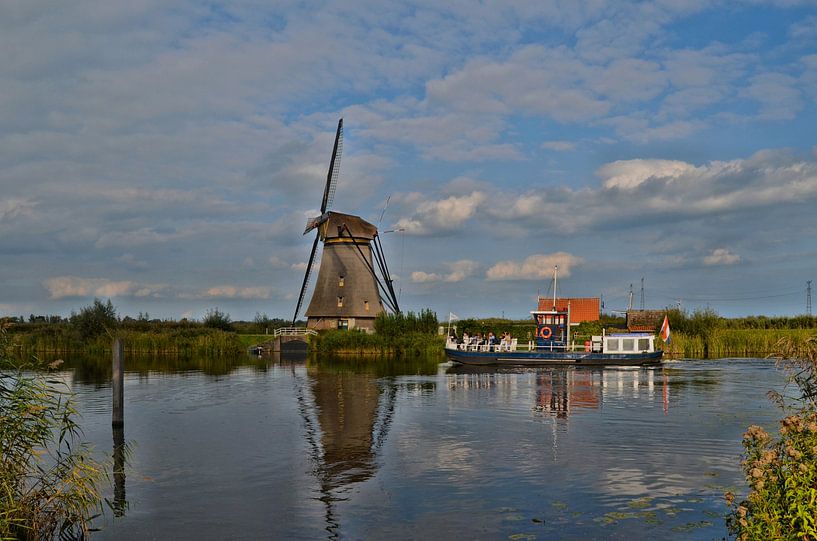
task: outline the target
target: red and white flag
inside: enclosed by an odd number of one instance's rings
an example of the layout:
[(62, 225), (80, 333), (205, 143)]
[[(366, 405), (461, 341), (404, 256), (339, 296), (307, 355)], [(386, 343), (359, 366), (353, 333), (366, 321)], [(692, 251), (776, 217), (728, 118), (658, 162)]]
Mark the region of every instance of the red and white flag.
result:
[(665, 317), (660, 330), (660, 336), (662, 340), (666, 343), (670, 343), (670, 328), (667, 314)]

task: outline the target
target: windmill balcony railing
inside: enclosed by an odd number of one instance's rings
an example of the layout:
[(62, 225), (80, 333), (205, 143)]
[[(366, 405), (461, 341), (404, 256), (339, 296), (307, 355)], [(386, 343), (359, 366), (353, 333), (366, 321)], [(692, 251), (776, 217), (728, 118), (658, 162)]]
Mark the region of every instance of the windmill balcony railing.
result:
[(275, 337), (288, 336), (301, 336), (312, 335), (314, 336), (318, 334), (314, 329), (310, 329), (303, 327), (285, 327), (281, 328), (275, 329), (274, 334)]

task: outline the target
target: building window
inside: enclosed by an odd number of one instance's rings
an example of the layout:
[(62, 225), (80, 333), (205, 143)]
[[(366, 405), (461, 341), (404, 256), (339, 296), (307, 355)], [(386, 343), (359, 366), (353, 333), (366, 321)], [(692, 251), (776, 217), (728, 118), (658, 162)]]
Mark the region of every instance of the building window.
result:
[(364, 300), (364, 307), (365, 311), (369, 311), (369, 304), (368, 300)]
[(337, 328), (340, 330), (348, 330), (349, 326), (349, 321), (346, 319), (339, 319), (337, 324)]
[(340, 287), (344, 287), (344, 278), (346, 278), (342, 275), (340, 275), (339, 278), (338, 286)]
[(338, 308), (343, 307), (343, 298), (344, 297), (341, 296), (337, 297), (337, 306), (340, 307)]

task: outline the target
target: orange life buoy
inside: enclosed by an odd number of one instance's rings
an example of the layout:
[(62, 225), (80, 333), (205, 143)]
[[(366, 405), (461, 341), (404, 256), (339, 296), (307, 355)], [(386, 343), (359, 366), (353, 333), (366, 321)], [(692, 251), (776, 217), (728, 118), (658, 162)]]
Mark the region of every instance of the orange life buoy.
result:
[(540, 337), (543, 339), (549, 339), (552, 335), (552, 331), (550, 327), (542, 327), (540, 330)]

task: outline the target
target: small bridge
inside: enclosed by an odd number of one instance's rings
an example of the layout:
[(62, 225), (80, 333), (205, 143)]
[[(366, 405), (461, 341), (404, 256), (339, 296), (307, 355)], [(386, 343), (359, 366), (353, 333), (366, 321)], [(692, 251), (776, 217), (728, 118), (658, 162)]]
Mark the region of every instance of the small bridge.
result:
[(309, 336), (315, 336), (318, 334), (315, 330), (302, 327), (284, 327), (276, 329), (273, 334), (273, 339), (251, 347), (250, 351), (257, 354), (268, 354), (273, 352), (290, 351), (306, 351)]

